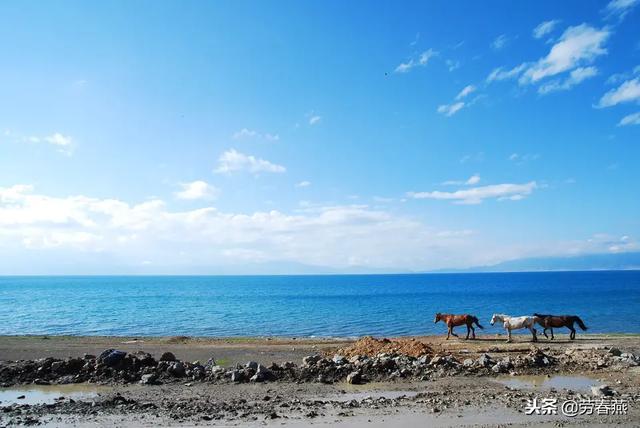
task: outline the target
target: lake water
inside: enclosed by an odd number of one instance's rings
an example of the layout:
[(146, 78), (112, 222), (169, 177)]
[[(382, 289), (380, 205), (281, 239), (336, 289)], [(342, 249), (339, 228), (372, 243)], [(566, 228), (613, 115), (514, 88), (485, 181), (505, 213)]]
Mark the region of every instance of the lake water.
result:
[(402, 335), (441, 334), (446, 330), (442, 324), (433, 325), (434, 312), (469, 313), (477, 315), (488, 333), (503, 332), (498, 326), (490, 327), (489, 321), (493, 312), (517, 315), (536, 313), (578, 314), (590, 328), (589, 332), (640, 332), (640, 324), (637, 313), (640, 307), (640, 271), (601, 272), (492, 273), (456, 274), (297, 276), (68, 276), (0, 277), (0, 334), (136, 335), (243, 336), (299, 336), (349, 337), (363, 335)]

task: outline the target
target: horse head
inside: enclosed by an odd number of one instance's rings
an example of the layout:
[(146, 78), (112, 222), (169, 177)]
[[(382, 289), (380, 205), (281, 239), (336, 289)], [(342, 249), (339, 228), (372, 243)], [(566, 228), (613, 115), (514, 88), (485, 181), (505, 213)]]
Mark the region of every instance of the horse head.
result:
[(541, 325), (542, 326), (544, 326), (545, 321), (547, 317), (549, 316), (536, 313), (534, 313), (532, 317), (534, 321), (534, 323), (537, 323)]
[(436, 313), (435, 317), (434, 322), (435, 323), (439, 322), (442, 318), (442, 314), (440, 313)]
[(491, 325), (494, 325), (496, 321), (501, 322), (503, 319), (501, 315), (497, 314), (493, 314), (493, 315), (490, 322)]

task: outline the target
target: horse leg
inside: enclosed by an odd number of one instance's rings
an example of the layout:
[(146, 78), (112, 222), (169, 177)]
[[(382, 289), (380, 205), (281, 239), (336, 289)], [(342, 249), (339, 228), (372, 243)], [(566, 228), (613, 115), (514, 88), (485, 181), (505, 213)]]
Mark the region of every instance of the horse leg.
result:
[(474, 339), (475, 341), (476, 337), (475, 332), (475, 328), (472, 326), (470, 326), (472, 333), (472, 339)]
[(532, 342), (537, 342), (537, 332), (535, 328), (531, 327), (530, 330), (532, 334), (533, 338)]
[(452, 329), (451, 326), (448, 326), (447, 336), (446, 340), (449, 340)]
[(551, 340), (554, 340), (554, 337), (553, 328), (550, 328), (551, 334)]
[(454, 337), (459, 337), (458, 335), (453, 332), (454, 325), (453, 327), (452, 325), (451, 330), (451, 335), (456, 336)]
[(508, 332), (508, 336), (507, 343), (511, 342), (512, 338), (512, 336), (511, 329), (509, 328), (507, 330)]
[(549, 339), (549, 338), (546, 331), (547, 331), (547, 328), (545, 327), (544, 326), (543, 333), (545, 337), (545, 338)]
[(465, 340), (468, 340), (469, 338), (470, 332), (470, 328), (468, 324), (467, 327), (467, 334), (465, 338)]
[(573, 327), (572, 325), (571, 327), (569, 327), (571, 331), (570, 336), (570, 340), (574, 340), (575, 338), (576, 331)]

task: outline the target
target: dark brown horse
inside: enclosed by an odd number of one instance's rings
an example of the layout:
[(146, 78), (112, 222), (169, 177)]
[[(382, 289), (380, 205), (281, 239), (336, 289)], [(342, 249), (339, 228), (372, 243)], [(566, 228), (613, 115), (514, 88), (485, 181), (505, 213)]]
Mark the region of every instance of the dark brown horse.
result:
[(570, 340), (575, 340), (576, 331), (574, 327), (574, 321), (583, 331), (587, 331), (587, 327), (579, 317), (574, 315), (549, 315), (535, 313), (534, 315), (538, 324), (544, 328), (543, 333), (548, 339), (549, 337), (546, 332), (547, 330), (551, 330), (551, 340), (554, 340), (553, 328), (566, 327), (570, 330)]
[(447, 341), (451, 335), (458, 337), (458, 335), (453, 332), (453, 328), (457, 326), (466, 325), (467, 327), (467, 334), (465, 339), (469, 339), (469, 334), (472, 333), (472, 339), (476, 338), (475, 334), (475, 330), (472, 323), (475, 323), (480, 329), (484, 329), (479, 323), (478, 318), (472, 315), (466, 314), (460, 315), (448, 314), (444, 314), (438, 313), (435, 315), (434, 324), (442, 320), (446, 324), (448, 328)]

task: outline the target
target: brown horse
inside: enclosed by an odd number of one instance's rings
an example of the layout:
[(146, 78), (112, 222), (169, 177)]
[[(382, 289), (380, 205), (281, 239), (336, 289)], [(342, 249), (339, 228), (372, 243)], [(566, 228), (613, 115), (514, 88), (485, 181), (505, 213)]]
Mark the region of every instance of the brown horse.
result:
[(453, 328), (457, 326), (466, 325), (467, 327), (467, 334), (465, 340), (469, 338), (469, 334), (472, 333), (472, 339), (476, 338), (475, 334), (475, 330), (472, 323), (475, 323), (480, 329), (484, 329), (479, 323), (478, 318), (472, 315), (464, 314), (462, 315), (446, 314), (437, 313), (435, 316), (434, 323), (436, 323), (442, 320), (448, 327), (447, 340), (449, 339), (451, 335), (458, 337), (458, 335), (453, 332)]
[(576, 331), (574, 327), (574, 321), (583, 331), (587, 331), (587, 327), (579, 317), (574, 315), (560, 315), (562, 316), (539, 314), (535, 313), (534, 315), (538, 324), (544, 328), (543, 333), (548, 339), (549, 337), (546, 332), (549, 328), (551, 332), (551, 340), (554, 340), (553, 328), (566, 327), (570, 330), (570, 340), (575, 340)]

